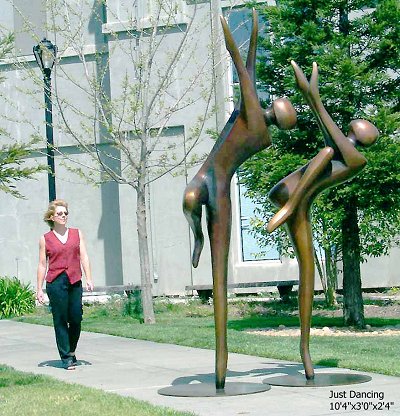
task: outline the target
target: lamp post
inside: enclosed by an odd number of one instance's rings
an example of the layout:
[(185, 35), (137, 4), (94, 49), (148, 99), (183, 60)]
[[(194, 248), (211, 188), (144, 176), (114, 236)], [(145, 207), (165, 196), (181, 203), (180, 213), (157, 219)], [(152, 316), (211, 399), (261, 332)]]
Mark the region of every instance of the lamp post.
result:
[(32, 48), (37, 63), (43, 73), (44, 87), (45, 109), (46, 134), (47, 150), (47, 164), (49, 168), (48, 177), (48, 182), (49, 202), (50, 202), (56, 199), (55, 175), (54, 152), (53, 129), (52, 113), (51, 90), (51, 72), (54, 65), (57, 52), (57, 47), (45, 38)]

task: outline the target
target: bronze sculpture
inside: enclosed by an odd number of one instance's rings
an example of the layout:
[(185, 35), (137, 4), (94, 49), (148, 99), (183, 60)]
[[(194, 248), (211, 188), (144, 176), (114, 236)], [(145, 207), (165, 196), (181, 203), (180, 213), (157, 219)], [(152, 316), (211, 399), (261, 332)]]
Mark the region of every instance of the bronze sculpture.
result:
[[(272, 232), (278, 227), (285, 223), (295, 251), (299, 266), (299, 310), (301, 333), (300, 350), (307, 380), (313, 380), (315, 375), (309, 351), (309, 339), (314, 289), (314, 263), (311, 225), (309, 213), (312, 202), (317, 195), (328, 188), (342, 183), (350, 179), (360, 172), (367, 162), (364, 156), (354, 147), (359, 144), (365, 146), (373, 145), (378, 136), (378, 131), (375, 126), (365, 120), (355, 120), (350, 123), (349, 133), (346, 138), (327, 112), (320, 98), (318, 86), (318, 66), (314, 62), (310, 83), (306, 78), (301, 69), (292, 61), (296, 79), (298, 86), (311, 109), (323, 134), (326, 146), (306, 165), (281, 180), (270, 192), (269, 196), (273, 203), (280, 209), (271, 220), (267, 227), (268, 232)], [(327, 384), (348, 384), (345, 379), (343, 383), (331, 379)], [(272, 379), (266, 379), (265, 383), (270, 383)], [(369, 381), (365, 379), (354, 382)]]
[(195, 241), (192, 259), (193, 267), (197, 267), (204, 241), (201, 224), (202, 206), (206, 205), (207, 225), (211, 249), (216, 347), (215, 366), (215, 388), (217, 392), (224, 391), (228, 354), (227, 343), (227, 266), (231, 227), (231, 210), (230, 187), (232, 177), (239, 166), (253, 155), (271, 144), (271, 138), (267, 127), (273, 124), (283, 129), (293, 128), (296, 123), (296, 113), (288, 99), (277, 99), (265, 112), (260, 105), (255, 86), (255, 70), (257, 35), (258, 29), (257, 12), (253, 10), (253, 23), (248, 53), (245, 67), (225, 19), (221, 16), (221, 21), (226, 45), (238, 73), (241, 97), (205, 162), (184, 191), (183, 210), (193, 232)]

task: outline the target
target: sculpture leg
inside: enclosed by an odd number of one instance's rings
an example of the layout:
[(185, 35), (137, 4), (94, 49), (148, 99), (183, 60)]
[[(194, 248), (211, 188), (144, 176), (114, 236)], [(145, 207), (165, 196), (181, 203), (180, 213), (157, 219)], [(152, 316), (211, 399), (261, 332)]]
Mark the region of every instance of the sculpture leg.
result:
[(267, 227), (267, 232), (272, 232), (287, 220), (294, 212), (304, 195), (316, 180), (323, 172), (332, 159), (334, 151), (331, 147), (326, 147), (318, 153), (318, 155), (311, 160), (301, 178), (298, 182), (294, 190), (285, 204), (274, 216), (270, 221)]
[(315, 267), (314, 262), (311, 225), (308, 217), (306, 208), (301, 206), (294, 217), (290, 219), (287, 224), (292, 241), (295, 248), (299, 266), (299, 313), (301, 334), (300, 347), (300, 352), (305, 371), (306, 379), (314, 379), (314, 371), (311, 359), (309, 348), (310, 331), (312, 312), (314, 289)]
[(225, 194), (216, 199), (216, 208), (212, 208), (208, 207), (208, 229), (210, 240), (212, 262), (213, 284), (214, 317), (215, 323), (216, 349), (215, 363), (216, 379), (216, 389), (223, 389), (225, 385), (228, 355), (227, 340), (227, 266), (229, 250), (231, 223), (231, 204), (229, 195)]

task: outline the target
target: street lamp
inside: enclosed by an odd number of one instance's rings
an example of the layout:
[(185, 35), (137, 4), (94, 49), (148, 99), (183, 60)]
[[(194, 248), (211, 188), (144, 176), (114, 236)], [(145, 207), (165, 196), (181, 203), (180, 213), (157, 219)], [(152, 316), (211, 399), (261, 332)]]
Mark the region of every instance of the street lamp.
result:
[(51, 72), (54, 65), (57, 52), (57, 47), (45, 38), (32, 48), (37, 63), (43, 73), (44, 87), (45, 109), (46, 134), (47, 148), (47, 164), (49, 168), (48, 177), (48, 182), (49, 202), (50, 202), (56, 199), (55, 175), (54, 152), (53, 129), (52, 113), (51, 90)]

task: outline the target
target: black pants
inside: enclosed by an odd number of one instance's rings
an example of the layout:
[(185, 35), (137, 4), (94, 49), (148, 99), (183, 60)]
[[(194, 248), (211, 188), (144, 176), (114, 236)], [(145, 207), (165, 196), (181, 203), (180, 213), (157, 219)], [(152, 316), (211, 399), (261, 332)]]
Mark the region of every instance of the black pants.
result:
[(82, 281), (72, 284), (69, 281), (67, 274), (63, 271), (52, 283), (46, 282), (46, 291), (49, 298), (52, 313), (57, 346), (61, 358), (64, 363), (70, 361), (70, 352), (75, 352), (76, 347), (80, 336), (82, 316)]

